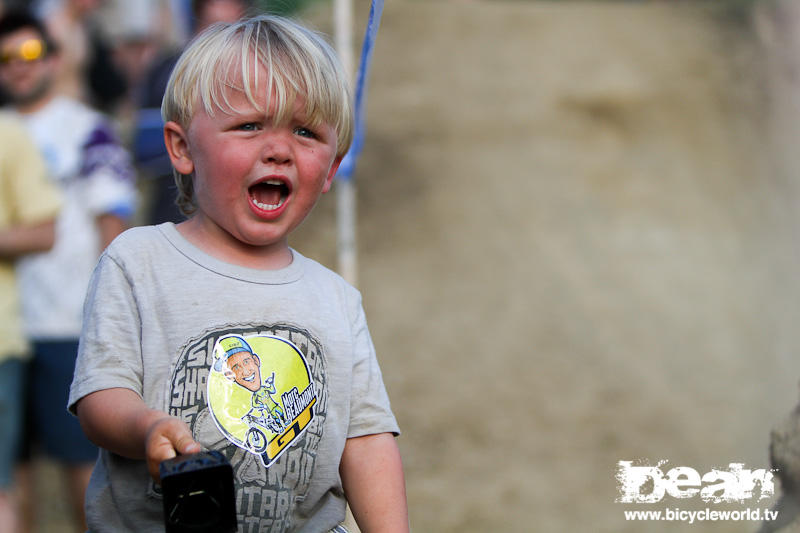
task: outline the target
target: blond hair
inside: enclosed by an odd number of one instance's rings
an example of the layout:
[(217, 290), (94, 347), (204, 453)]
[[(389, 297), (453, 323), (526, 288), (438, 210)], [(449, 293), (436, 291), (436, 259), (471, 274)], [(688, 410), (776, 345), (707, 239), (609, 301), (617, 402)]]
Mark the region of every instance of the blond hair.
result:
[[(242, 90), (251, 104), (260, 111), (264, 111), (259, 95), (273, 95), (273, 119), (277, 124), (291, 119), (298, 96), (305, 102), (303, 111), (312, 128), (326, 123), (333, 126), (337, 135), (337, 156), (344, 156), (351, 144), (354, 130), (352, 102), (348, 78), (332, 48), (321, 35), (287, 18), (271, 15), (262, 15), (230, 24), (213, 24), (192, 40), (177, 62), (170, 76), (162, 103), (161, 112), (164, 121), (173, 121), (187, 129), (199, 105), (212, 117), (217, 110), (233, 110), (227, 99), (227, 87)], [(174, 172), (178, 193), (176, 203), (185, 215), (191, 214), (195, 209), (191, 177)], [(259, 64), (266, 70), (266, 80), (259, 80)]]

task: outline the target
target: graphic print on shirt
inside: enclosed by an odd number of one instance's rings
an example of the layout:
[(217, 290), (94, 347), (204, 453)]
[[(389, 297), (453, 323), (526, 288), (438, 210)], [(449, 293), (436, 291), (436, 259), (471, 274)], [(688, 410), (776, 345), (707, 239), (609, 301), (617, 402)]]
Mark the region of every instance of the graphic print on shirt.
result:
[[(307, 495), (316, 463), (328, 409), (329, 394), (324, 351), (318, 339), (305, 329), (289, 324), (226, 326), (207, 331), (182, 347), (174, 364), (166, 396), (166, 411), (189, 424), (195, 439), (206, 448), (222, 452), (232, 465), (236, 486), (237, 512), (243, 532), (290, 530), (293, 526), (292, 514), (294, 507)], [(284, 442), (272, 458), (265, 458), (247, 445), (248, 419), (243, 419), (254, 407), (255, 393), (233, 381), (214, 368), (221, 353), (231, 349), (235, 345), (234, 336), (241, 338), (259, 358), (259, 369), (264, 390), (258, 397), (258, 407), (267, 425), (266, 430), (256, 422), (253, 426), (265, 434), (265, 440), (276, 440), (273, 429), (280, 423), (287, 427), (281, 434), (293, 437), (290, 442)], [(314, 397), (310, 421), (294, 435), (295, 419), (299, 427), (305, 410), (300, 407), (308, 400), (308, 386), (313, 384)], [(219, 393), (232, 395), (230, 402), (210, 397)], [(224, 414), (223, 404), (240, 407)], [(287, 362), (283, 367), (277, 364), (282, 358)], [(305, 365), (296, 364), (300, 356)], [(216, 417), (225, 418), (223, 423), (218, 422)], [(276, 347), (280, 348), (275, 356), (273, 351)]]
[(286, 339), (269, 335), (256, 335), (252, 336), (228, 335), (217, 340), (214, 349), (214, 366), (208, 378), (208, 404), (217, 426), (229, 441), (257, 455), (265, 467), (269, 467), (287, 447), (300, 437), (314, 417), (313, 408), (317, 400), (310, 374), (303, 355), (295, 345)]

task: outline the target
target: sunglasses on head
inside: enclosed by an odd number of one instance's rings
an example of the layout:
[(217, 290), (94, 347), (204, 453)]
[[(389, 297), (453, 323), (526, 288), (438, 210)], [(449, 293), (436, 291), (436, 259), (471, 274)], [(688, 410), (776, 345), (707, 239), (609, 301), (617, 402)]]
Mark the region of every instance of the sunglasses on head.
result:
[(30, 62), (35, 61), (43, 57), (46, 51), (45, 43), (40, 39), (29, 39), (24, 41), (14, 50), (4, 50), (0, 56), (0, 64), (5, 65), (15, 60), (19, 60), (25, 62)]

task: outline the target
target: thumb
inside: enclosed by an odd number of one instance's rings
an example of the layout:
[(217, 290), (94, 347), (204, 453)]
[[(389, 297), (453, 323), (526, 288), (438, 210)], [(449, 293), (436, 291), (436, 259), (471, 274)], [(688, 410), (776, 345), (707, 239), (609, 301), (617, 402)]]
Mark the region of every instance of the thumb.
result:
[(190, 434), (184, 434), (177, 438), (174, 444), (174, 448), (178, 454), (187, 454), (196, 453), (200, 452), (202, 448), (200, 444), (195, 441)]
[(190, 429), (185, 423), (172, 419), (165, 428), (162, 452), (168, 455), (163, 460), (174, 458), (177, 454), (187, 454), (201, 452), (201, 445), (194, 440)]
[(157, 481), (161, 480), (158, 473), (160, 463), (173, 458), (180, 454), (195, 453), (201, 451), (201, 446), (192, 437), (191, 431), (186, 424), (172, 417), (166, 417), (154, 423), (147, 435), (146, 452), (149, 473)]

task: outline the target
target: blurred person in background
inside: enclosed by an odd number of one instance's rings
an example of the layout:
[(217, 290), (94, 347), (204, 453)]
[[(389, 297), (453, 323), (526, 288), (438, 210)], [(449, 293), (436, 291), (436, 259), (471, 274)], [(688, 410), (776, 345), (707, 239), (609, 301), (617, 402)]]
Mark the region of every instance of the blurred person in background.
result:
[(125, 75), (113, 59), (111, 47), (93, 19), (105, 0), (42, 0), (36, 3), (37, 8), (32, 11), (44, 22), (53, 42), (59, 49), (59, 58), (54, 79), (55, 92), (83, 102), (109, 113), (113, 113), (116, 107), (123, 101), (128, 89)]
[[(139, 123), (134, 144), (134, 152), (137, 162), (152, 178), (149, 182), (148, 198), (150, 203), (144, 221), (149, 224), (157, 224), (168, 221), (179, 223), (185, 219), (175, 204), (176, 192), (172, 169), (163, 140), (163, 124), (161, 120), (160, 108), (168, 78), (179, 56), (182, 49), (173, 49), (167, 51), (154, 62), (140, 88), (139, 95)], [(253, 3), (248, 0), (191, 0), (192, 16), (191, 26), (194, 35), (216, 22), (233, 22), (249, 14), (256, 14), (252, 11)]]
[[(42, 22), (27, 12), (6, 10), (0, 19), (0, 52), (5, 59), (0, 65), (0, 83), (10, 100), (11, 108), (22, 121), (45, 160), (50, 178), (60, 189), (65, 202), (56, 222), (55, 246), (49, 252), (28, 256), (17, 263), (17, 271), (25, 330), (33, 345), (33, 356), (28, 369), (29, 381), (26, 419), (27, 433), (23, 441), (24, 451), (20, 479), (23, 503), (32, 503), (28, 463), (33, 444), (64, 467), (69, 485), (68, 491), (79, 529), (84, 532), (83, 499), (97, 451), (84, 435), (76, 419), (66, 412), (65, 407), (74, 367), (82, 321), (82, 307), (91, 273), (101, 252), (126, 226), (136, 207), (135, 175), (128, 153), (118, 142), (105, 117), (82, 102), (59, 93), (57, 86), (59, 51)], [(28, 507), (22, 520), (32, 522), (32, 508)]]
[(188, 34), (186, 23), (188, 17), (176, 0), (138, 0), (134, 3), (127, 0), (105, 0), (92, 17), (94, 24), (111, 51), (111, 58), (115, 66), (124, 77), (128, 89), (124, 96), (114, 108), (114, 115), (121, 127), (129, 131), (134, 112), (138, 106), (138, 92), (143, 85), (144, 78), (160, 50), (176, 48), (184, 43)]
[[(233, 22), (251, 13), (252, 1), (248, 0), (191, 0), (192, 16), (191, 27), (194, 35), (216, 22)], [(158, 109), (159, 113), (168, 78), (183, 48), (183, 43), (176, 48), (164, 51), (153, 63), (146, 77), (143, 81), (140, 92), (140, 107)], [(169, 166), (168, 159), (165, 164)], [(166, 157), (166, 148), (164, 152)]]
[[(3, 340), (0, 350), (0, 532), (16, 532), (18, 520), (17, 504), (14, 500), (13, 477), (21, 436), (24, 401), (24, 360), (30, 353), (20, 317), (18, 289), (14, 273), (14, 262), (26, 254), (45, 251), (53, 246), (55, 233), (55, 217), (60, 206), (60, 197), (57, 190), (47, 178), (45, 166), (40, 154), (22, 125), (7, 113), (0, 112), (0, 188), (3, 192), (0, 196), (0, 336)], [(14, 60), (4, 53), (0, 57), (1, 64)]]

